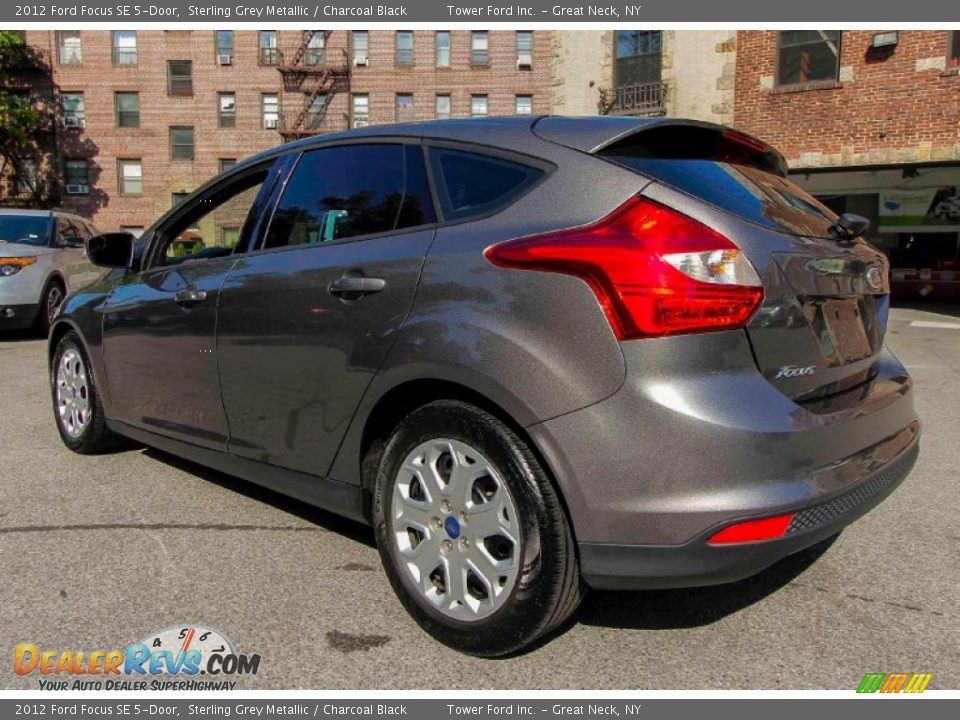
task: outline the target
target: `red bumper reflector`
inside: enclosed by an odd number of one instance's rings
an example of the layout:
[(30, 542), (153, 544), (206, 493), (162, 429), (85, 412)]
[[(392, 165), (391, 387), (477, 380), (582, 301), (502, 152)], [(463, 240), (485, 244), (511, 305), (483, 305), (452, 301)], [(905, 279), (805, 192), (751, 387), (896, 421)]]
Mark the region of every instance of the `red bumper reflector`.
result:
[(741, 543), (776, 539), (784, 536), (795, 514), (788, 514), (734, 524), (719, 531), (708, 540), (708, 544), (712, 545)]

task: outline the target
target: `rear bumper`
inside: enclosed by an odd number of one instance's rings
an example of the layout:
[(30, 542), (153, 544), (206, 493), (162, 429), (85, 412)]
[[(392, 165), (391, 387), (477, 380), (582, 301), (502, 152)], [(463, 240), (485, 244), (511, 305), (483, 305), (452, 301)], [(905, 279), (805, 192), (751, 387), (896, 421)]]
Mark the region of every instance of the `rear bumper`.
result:
[(0, 298), (0, 331), (7, 330), (25, 329), (33, 324), (37, 317), (41, 306), (37, 303), (12, 305), (4, 304)]
[[(730, 331), (622, 343), (628, 370), (624, 386), (610, 398), (578, 411), (526, 428), (554, 475), (567, 506), (587, 577), (597, 586), (678, 586), (730, 581), (748, 575), (837, 531), (881, 500), (909, 471), (920, 428), (913, 406), (912, 382), (900, 362), (886, 349), (877, 358), (873, 380), (838, 396), (798, 405), (772, 385), (758, 371), (743, 331)], [(813, 517), (814, 509), (855, 492), (901, 456), (888, 487), (782, 539), (748, 546), (707, 546), (706, 539), (730, 524), (808, 509), (800, 518)]]
[(896, 457), (843, 490), (820, 498), (817, 502), (799, 507), (772, 507), (766, 515), (776, 515), (791, 512), (795, 515), (784, 537), (775, 540), (729, 545), (709, 545), (708, 540), (720, 527), (711, 528), (686, 544), (670, 546), (646, 546), (588, 542), (579, 544), (581, 571), (587, 584), (598, 589), (660, 589), (729, 583), (754, 575), (785, 557), (817, 543), (837, 533), (880, 503), (900, 485), (909, 474), (919, 454), (919, 424), (914, 423), (897, 436), (863, 454), (857, 461), (865, 465), (875, 464), (894, 446), (904, 446)]

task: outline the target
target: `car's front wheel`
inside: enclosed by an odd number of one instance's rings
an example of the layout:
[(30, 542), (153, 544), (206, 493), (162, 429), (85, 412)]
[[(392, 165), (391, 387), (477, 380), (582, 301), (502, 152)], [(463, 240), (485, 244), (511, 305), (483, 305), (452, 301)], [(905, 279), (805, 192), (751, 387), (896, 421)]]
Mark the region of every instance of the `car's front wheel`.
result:
[(65, 297), (65, 288), (59, 280), (54, 279), (50, 281), (44, 291), (39, 310), (36, 323), (38, 331), (42, 333), (44, 336), (48, 335), (54, 319)]
[(499, 419), (476, 407), (459, 401), (437, 401), (419, 408), (406, 417), (394, 431), (385, 448), (378, 475), (374, 503), (374, 521), (381, 558), (394, 590), (415, 620), (436, 639), (463, 652), (483, 656), (497, 656), (514, 652), (554, 629), (570, 616), (580, 602), (582, 589), (573, 537), (563, 508), (547, 473), (522, 439)]
[(61, 338), (56, 347), (50, 368), (51, 388), (56, 425), (64, 444), (73, 451), (82, 454), (92, 454), (113, 448), (122, 443), (122, 438), (111, 431), (107, 426), (99, 393), (87, 355), (77, 334), (70, 330)]

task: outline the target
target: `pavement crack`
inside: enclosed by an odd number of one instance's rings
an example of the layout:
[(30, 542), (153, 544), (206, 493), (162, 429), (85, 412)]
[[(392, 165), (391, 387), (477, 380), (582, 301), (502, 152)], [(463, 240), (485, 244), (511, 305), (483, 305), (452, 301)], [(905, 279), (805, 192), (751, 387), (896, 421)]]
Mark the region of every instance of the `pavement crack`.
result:
[[(869, 596), (852, 593), (843, 593), (843, 597), (852, 600), (868, 603), (874, 603), (901, 610), (906, 610), (941, 617), (945, 616), (943, 612), (935, 610), (931, 610), (920, 606), (875, 598)], [(789, 583), (790, 586), (811, 590), (821, 593), (833, 594), (835, 591), (827, 587), (794, 581)]]
[(0, 527), (0, 535), (9, 534), (56, 532), (69, 531), (126, 530), (139, 530), (143, 531), (172, 530), (229, 531), (267, 531), (290, 532), (323, 532), (322, 528), (311, 526), (266, 525), (213, 523), (110, 523), (91, 523), (87, 524), (37, 525)]

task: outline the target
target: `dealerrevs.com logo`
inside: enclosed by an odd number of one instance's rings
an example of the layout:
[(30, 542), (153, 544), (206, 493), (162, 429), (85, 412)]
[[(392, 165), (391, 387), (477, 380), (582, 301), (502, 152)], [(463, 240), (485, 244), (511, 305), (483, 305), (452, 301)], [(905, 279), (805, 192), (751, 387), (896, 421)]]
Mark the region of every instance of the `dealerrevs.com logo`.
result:
[(197, 624), (183, 624), (153, 633), (123, 650), (47, 650), (30, 643), (16, 644), (14, 655), (14, 672), (21, 677), (37, 673), (40, 690), (233, 690), (237, 684), (236, 677), (256, 675), (260, 669), (261, 655), (238, 653), (229, 639), (218, 631)]

